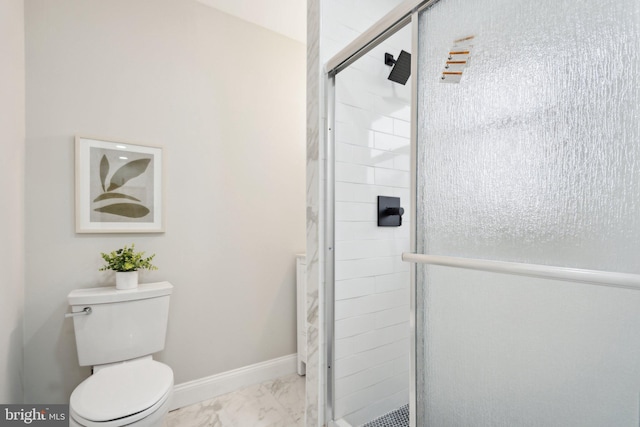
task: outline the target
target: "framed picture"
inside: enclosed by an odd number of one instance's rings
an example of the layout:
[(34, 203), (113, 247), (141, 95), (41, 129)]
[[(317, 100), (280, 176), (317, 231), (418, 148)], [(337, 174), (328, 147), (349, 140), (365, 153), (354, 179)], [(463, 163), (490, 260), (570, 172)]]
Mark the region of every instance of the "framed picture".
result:
[(75, 167), (76, 183), (76, 233), (142, 233), (164, 232), (162, 175), (163, 165), (162, 148), (86, 137), (76, 135), (76, 163)]

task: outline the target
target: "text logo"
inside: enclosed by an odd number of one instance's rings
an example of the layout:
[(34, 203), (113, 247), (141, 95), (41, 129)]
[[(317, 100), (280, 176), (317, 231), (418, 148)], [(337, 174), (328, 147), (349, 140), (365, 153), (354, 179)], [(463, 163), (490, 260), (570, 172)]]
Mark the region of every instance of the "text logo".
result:
[(50, 405), (17, 405), (0, 405), (0, 427), (28, 426), (49, 427), (68, 427), (69, 405), (64, 404)]

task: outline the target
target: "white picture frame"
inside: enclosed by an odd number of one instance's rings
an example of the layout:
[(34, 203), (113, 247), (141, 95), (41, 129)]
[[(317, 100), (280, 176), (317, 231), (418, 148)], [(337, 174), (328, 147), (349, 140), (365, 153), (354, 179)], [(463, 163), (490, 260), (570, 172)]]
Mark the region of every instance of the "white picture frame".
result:
[(76, 136), (75, 141), (76, 156), (75, 161), (76, 233), (164, 233), (163, 184), (163, 149), (159, 147), (81, 136)]

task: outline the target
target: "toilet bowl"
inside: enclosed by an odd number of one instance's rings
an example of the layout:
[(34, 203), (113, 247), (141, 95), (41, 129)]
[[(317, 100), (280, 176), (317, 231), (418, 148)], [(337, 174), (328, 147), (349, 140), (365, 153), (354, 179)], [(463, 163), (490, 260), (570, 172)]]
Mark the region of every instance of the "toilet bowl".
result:
[(173, 372), (168, 366), (149, 358), (145, 358), (102, 367), (97, 367), (96, 371), (73, 391), (70, 401), (70, 426), (77, 427), (89, 427), (100, 426), (104, 427), (129, 426), (160, 426), (169, 408), (173, 387)]

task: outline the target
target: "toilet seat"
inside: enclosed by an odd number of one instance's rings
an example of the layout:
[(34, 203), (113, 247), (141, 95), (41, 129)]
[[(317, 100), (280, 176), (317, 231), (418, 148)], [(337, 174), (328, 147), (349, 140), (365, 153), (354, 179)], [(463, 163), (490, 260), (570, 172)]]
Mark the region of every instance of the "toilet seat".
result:
[(167, 402), (173, 388), (173, 371), (166, 365), (151, 359), (143, 359), (123, 363), (101, 369), (88, 378), (75, 389), (71, 396), (70, 403), (70, 416), (83, 426), (99, 426), (106, 427), (127, 425), (140, 420), (152, 414)]
[[(161, 420), (168, 411), (169, 398), (172, 394), (172, 390), (169, 390), (162, 400), (146, 410), (124, 418), (101, 422), (91, 421), (80, 416), (70, 407), (70, 426), (93, 427), (114, 427), (129, 426), (134, 424), (138, 425), (138, 422), (142, 423), (151, 419), (156, 415), (156, 421)], [(157, 425), (150, 421), (149, 423), (140, 425)]]

